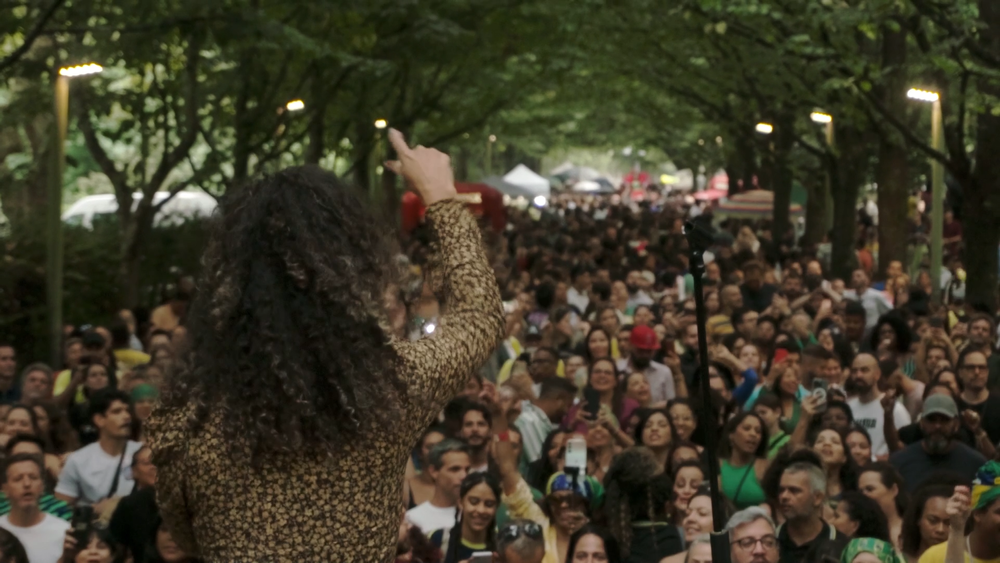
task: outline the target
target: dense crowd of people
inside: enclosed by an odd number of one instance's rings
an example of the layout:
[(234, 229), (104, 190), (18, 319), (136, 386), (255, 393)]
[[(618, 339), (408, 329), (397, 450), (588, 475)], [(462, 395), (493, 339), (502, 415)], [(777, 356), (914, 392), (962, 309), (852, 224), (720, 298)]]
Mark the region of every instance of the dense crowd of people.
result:
[[(961, 263), (950, 259), (945, 306), (931, 304), (923, 270), (909, 275), (895, 262), (877, 284), (865, 259), (849, 279), (834, 279), (815, 249), (798, 249), (789, 237), (775, 236), (764, 222), (726, 221), (716, 234), (703, 277), (708, 358), (699, 355), (693, 281), (682, 224), (691, 211), (679, 199), (615, 205), (604, 199), (571, 197), (554, 200), (544, 211), (511, 209), (503, 232), (482, 224), (483, 242), (504, 302), (506, 338), (414, 444), (401, 486), (397, 562), (480, 563), (484, 554), (506, 563), (621, 562), (711, 562), (709, 539), (714, 517), (706, 461), (717, 457), (732, 560), (740, 563), (1000, 561), (1000, 373), (996, 316), (963, 300)], [(200, 560), (179, 548), (157, 505), (157, 471), (146, 443), (146, 422), (187, 341), (186, 318), (196, 284), (184, 277), (167, 300), (153, 311), (120, 311), (108, 325), (68, 327), (61, 366), (22, 362), (13, 346), (0, 344), (0, 444), (3, 448), (3, 496), (0, 500), (0, 561), (40, 563), (180, 563)], [(422, 227), (401, 243), (401, 280), (385, 298), (393, 338), (415, 341), (436, 338), (455, 306), (435, 281), (436, 247)], [(703, 397), (699, 377), (705, 363), (712, 393)], [(709, 433), (718, 436), (718, 452), (706, 448)]]

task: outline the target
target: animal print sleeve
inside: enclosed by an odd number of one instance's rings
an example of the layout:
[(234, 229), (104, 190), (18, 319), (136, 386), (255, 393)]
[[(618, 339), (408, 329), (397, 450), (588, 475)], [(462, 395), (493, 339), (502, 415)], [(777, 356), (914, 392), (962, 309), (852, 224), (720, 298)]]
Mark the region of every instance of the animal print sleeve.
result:
[(496, 278), (487, 261), (478, 227), (471, 213), (459, 201), (449, 200), (436, 203), (428, 208), (426, 217), (431, 229), (442, 293), (445, 297), (444, 312), (433, 334), (414, 342), (400, 342), (395, 345), (402, 362), (402, 375), (409, 386), (409, 398), (422, 428), (463, 388), (471, 374), (478, 370), (495, 350), (504, 335), (504, 316)]

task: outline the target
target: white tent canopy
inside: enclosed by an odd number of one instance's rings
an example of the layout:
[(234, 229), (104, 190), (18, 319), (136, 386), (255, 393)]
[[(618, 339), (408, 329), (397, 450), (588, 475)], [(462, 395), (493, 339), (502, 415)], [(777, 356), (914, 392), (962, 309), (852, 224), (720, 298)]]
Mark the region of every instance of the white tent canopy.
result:
[(536, 173), (523, 164), (519, 164), (503, 177), (504, 182), (523, 189), (530, 192), (535, 196), (543, 196), (547, 198), (551, 195), (551, 185), (549, 180)]

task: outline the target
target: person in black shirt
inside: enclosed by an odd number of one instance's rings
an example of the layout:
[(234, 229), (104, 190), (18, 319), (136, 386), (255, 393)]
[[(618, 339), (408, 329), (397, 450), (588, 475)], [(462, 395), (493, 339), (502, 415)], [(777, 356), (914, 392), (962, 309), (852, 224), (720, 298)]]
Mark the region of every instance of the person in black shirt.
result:
[(764, 269), (762, 263), (755, 261), (749, 261), (743, 265), (744, 281), (741, 290), (744, 306), (748, 307), (759, 313), (770, 307), (775, 294), (778, 290), (776, 285), (764, 283)]
[(831, 555), (835, 561), (847, 542), (847, 538), (838, 533), (837, 529), (823, 521), (822, 514), (826, 498), (826, 478), (822, 469), (811, 463), (797, 462), (786, 468), (781, 478), (778, 498), (780, 511), (786, 522), (777, 529), (777, 534), (780, 556), (779, 563), (798, 563), (821, 560), (827, 555)]
[(958, 409), (953, 399), (946, 395), (931, 395), (924, 403), (920, 424), (923, 435), (922, 441), (910, 445), (891, 456), (889, 462), (903, 477), (904, 488), (911, 493), (915, 491), (936, 472), (944, 472), (953, 473), (967, 481), (971, 481), (976, 471), (986, 460), (980, 453), (956, 441), (955, 436), (960, 424)]
[[(958, 361), (958, 371), (965, 387), (958, 402), (958, 406), (967, 422), (980, 423), (985, 434), (980, 433), (977, 437), (977, 444), (979, 439), (986, 439), (991, 445), (1000, 442), (1000, 396), (990, 393), (987, 387), (989, 372), (987, 355), (980, 349), (969, 346), (960, 353)], [(964, 411), (973, 411), (974, 416)]]
[(153, 536), (160, 521), (155, 496), (156, 467), (151, 462), (151, 450), (144, 446), (133, 454), (131, 467), (136, 486), (132, 492), (118, 503), (109, 523), (109, 531), (117, 542), (127, 547), (132, 555), (133, 563), (144, 563), (147, 554), (145, 547), (149, 539)]
[[(911, 424), (903, 427), (898, 430), (898, 434), (901, 442), (905, 445), (917, 443), (923, 440), (924, 436), (919, 420)], [(957, 404), (958, 398), (951, 386), (944, 382), (932, 381), (925, 389), (922, 400), (926, 401), (931, 395), (943, 395), (951, 397)], [(976, 448), (976, 439), (974, 434), (965, 425), (960, 425), (955, 437), (956, 440), (974, 449)]]

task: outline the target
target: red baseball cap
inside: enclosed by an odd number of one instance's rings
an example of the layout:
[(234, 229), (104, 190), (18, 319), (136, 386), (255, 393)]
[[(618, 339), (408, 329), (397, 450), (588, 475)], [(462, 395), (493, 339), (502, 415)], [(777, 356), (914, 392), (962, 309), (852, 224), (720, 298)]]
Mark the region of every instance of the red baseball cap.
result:
[(634, 327), (631, 333), (630, 342), (633, 348), (644, 350), (658, 350), (660, 346), (657, 334), (652, 328), (642, 325)]

